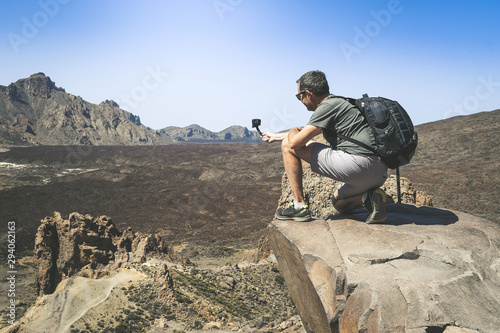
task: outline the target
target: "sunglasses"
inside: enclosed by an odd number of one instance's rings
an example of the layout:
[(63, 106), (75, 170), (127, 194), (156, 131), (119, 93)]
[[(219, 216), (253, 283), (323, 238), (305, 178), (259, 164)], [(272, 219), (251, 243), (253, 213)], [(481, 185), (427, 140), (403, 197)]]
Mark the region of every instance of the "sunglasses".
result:
[(308, 89), (305, 89), (299, 92), (299, 93), (295, 95), (298, 100), (301, 101), (301, 95), (305, 93), (307, 90)]

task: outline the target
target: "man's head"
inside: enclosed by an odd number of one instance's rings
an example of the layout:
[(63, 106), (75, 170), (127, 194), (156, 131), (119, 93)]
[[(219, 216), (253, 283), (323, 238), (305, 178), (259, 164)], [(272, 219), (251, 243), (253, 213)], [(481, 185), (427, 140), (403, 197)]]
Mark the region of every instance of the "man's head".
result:
[(324, 73), (320, 71), (311, 71), (304, 74), (297, 80), (298, 86), (298, 91), (297, 98), (306, 106), (309, 111), (314, 111), (321, 102), (330, 94), (329, 90), (329, 86)]

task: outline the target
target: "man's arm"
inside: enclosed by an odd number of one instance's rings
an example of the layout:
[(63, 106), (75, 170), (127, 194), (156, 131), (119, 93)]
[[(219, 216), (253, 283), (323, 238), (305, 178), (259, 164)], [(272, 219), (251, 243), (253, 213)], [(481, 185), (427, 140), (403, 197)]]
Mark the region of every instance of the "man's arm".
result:
[(266, 132), (261, 136), (262, 140), (269, 143), (277, 141), (282, 141), (286, 138), (288, 137), (288, 132), (278, 133)]
[(306, 125), (303, 129), (297, 128), (292, 128), (288, 133), (288, 139), (290, 146), (290, 148), (294, 149), (298, 149), (304, 146), (314, 137), (322, 132), (322, 128), (311, 125)]

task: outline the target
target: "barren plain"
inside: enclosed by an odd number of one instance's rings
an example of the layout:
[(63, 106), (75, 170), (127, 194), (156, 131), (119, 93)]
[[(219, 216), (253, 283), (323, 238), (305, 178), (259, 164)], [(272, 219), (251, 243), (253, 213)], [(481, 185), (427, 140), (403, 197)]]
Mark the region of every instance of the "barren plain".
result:
[(145, 232), (158, 232), (174, 244), (186, 242), (208, 242), (214, 245), (227, 245), (237, 240), (239, 244), (250, 243), (261, 237), (268, 223), (272, 218), (280, 194), (282, 169), (278, 145), (254, 144), (240, 144), (196, 144), (153, 146), (100, 146), (90, 147), (68, 146), (48, 146), (13, 148), (0, 154), (1, 205), (0, 215), (4, 221), (15, 221), (18, 226), (18, 247), (32, 250), (34, 237), (40, 220), (56, 211), (65, 215), (74, 212), (95, 216), (108, 215), (121, 230), (128, 227)]

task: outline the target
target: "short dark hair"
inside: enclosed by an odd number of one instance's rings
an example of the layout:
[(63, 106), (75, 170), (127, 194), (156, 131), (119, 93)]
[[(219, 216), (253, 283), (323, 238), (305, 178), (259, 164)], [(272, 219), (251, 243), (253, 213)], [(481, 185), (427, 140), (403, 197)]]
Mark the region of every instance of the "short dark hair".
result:
[(296, 82), (299, 84), (301, 90), (306, 90), (310, 91), (316, 95), (316, 96), (321, 97), (325, 96), (329, 94), (329, 86), (327, 81), (326, 76), (323, 72), (319, 71), (309, 71), (301, 76)]

